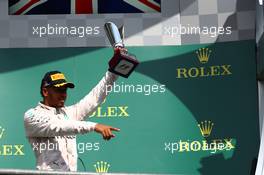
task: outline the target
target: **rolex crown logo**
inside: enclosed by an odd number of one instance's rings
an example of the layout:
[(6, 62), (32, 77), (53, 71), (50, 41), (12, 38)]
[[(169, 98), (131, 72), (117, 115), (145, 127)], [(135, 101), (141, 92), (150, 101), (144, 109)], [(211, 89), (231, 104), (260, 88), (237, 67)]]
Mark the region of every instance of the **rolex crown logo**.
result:
[(201, 133), (203, 137), (209, 137), (211, 133), (214, 123), (213, 123), (210, 121), (203, 121), (205, 122), (201, 122), (201, 124), (198, 124), (198, 126), (200, 129)]
[(96, 170), (97, 173), (107, 173), (110, 166), (111, 165), (106, 162), (100, 161), (99, 161), (95, 164), (94, 165), (94, 166)]
[(207, 63), (211, 54), (212, 51), (208, 49), (210, 48), (200, 48), (200, 49), (196, 51), (197, 56), (199, 60), (202, 64)]

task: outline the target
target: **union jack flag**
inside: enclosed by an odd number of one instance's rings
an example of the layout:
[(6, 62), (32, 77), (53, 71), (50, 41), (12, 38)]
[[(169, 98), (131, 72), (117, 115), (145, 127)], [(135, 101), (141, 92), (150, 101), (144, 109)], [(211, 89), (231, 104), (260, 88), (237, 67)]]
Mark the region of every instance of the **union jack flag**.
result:
[(161, 13), (161, 0), (9, 0), (9, 15), (22, 15), (45, 14), (82, 14), (103, 13)]

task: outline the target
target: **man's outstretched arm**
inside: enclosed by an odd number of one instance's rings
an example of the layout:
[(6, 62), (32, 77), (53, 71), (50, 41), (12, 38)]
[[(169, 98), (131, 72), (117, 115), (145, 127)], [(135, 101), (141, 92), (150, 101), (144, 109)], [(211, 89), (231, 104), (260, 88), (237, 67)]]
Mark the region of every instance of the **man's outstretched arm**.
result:
[(84, 134), (92, 131), (96, 131), (102, 135), (104, 139), (108, 140), (115, 136), (112, 132), (113, 131), (119, 131), (120, 129), (105, 125), (99, 124), (92, 122), (83, 121), (69, 120), (61, 120), (56, 118), (58, 117), (54, 116), (44, 115), (38, 113), (32, 109), (25, 113), (24, 119), (24, 123), (26, 131), (26, 135), (29, 137), (45, 137), (64, 136), (69, 135)]
[(74, 105), (67, 107), (67, 110), (73, 119), (78, 120), (84, 120), (84, 117), (87, 116), (91, 115), (96, 109), (105, 99), (108, 94), (109, 91), (108, 90), (118, 78), (118, 75), (116, 75), (108, 71), (107, 71), (105, 75), (101, 80), (92, 90), (89, 94), (84, 97), (84, 98)]

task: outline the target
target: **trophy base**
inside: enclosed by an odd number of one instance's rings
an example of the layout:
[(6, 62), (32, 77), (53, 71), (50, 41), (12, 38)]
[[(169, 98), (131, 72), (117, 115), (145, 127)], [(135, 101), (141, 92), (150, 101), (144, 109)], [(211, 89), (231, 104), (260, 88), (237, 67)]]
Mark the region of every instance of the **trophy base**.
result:
[(126, 78), (128, 78), (131, 73), (132, 73), (139, 63), (134, 55), (129, 54), (129, 53), (118, 50), (114, 55), (112, 59), (109, 62), (109, 71), (116, 74)]

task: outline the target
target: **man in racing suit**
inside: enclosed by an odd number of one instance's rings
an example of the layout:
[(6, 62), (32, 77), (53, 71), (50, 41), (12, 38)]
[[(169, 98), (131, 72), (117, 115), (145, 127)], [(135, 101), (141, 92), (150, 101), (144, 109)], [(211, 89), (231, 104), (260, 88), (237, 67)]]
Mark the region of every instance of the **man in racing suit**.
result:
[(108, 71), (99, 83), (94, 87), (92, 91), (81, 100), (74, 105), (65, 107), (64, 105), (67, 95), (67, 88), (74, 88), (74, 84), (67, 81), (64, 75), (58, 71), (52, 71), (46, 73), (42, 80), (40, 91), (44, 101), (38, 103), (36, 107), (28, 110), (25, 114), (24, 119), (24, 123), (27, 137), (34, 151), (36, 158), (36, 168), (39, 170), (52, 170), (73, 171), (77, 171), (77, 157), (76, 138), (76, 134), (84, 134), (93, 131), (95, 131), (101, 134), (105, 140), (108, 140), (115, 136), (111, 131), (118, 131), (120, 129), (109, 126), (87, 121), (84, 121), (85, 117), (93, 113), (99, 105), (103, 102), (106, 97), (107, 88), (111, 88), (112, 84), (116, 80), (118, 76)]

